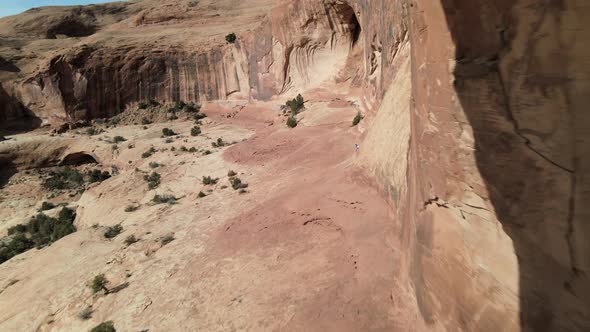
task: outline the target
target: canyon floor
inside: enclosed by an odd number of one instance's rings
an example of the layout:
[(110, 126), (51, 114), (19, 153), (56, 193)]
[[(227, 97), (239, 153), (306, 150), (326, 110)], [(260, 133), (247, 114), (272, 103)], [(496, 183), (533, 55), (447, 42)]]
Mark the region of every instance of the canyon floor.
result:
[[(396, 290), (394, 278), (398, 253), (391, 209), (371, 180), (357, 168), (354, 146), (363, 134), (350, 124), (357, 112), (356, 101), (325, 91), (312, 91), (307, 94), (306, 107), (296, 128), (288, 129), (278, 103), (234, 104), (230, 102), (206, 104), (201, 111), (209, 116), (202, 120), (202, 133), (194, 137), (189, 134), (194, 122), (185, 118), (148, 125), (116, 125), (95, 136), (84, 135), (84, 128), (57, 135), (39, 131), (13, 136), (0, 144), (2, 150), (34, 148), (45, 152), (62, 145), (68, 153), (84, 152), (96, 157), (98, 164), (91, 167), (115, 172), (111, 178), (90, 186), (82, 194), (65, 192), (52, 198), (42, 187), (42, 176), (34, 169), (15, 173), (0, 191), (1, 232), (18, 223), (24, 223), (35, 214), (42, 201), (67, 204), (77, 209), (76, 232), (42, 249), (32, 249), (0, 265), (0, 330), (83, 330), (110, 319), (120, 331), (223, 330), (389, 330), (397, 328), (396, 321), (409, 321), (399, 304), (411, 301), (401, 290)], [(112, 292), (94, 294), (88, 285), (97, 274), (104, 274)], [(227, 177), (231, 169), (248, 186), (244, 194), (233, 189)], [(154, 171), (161, 174), (161, 185), (150, 191), (142, 176)], [(153, 204), (155, 194), (176, 196), (177, 204)], [(118, 236), (108, 240), (104, 235), (106, 228), (118, 224), (124, 229)], [(114, 149), (108, 138), (121, 136), (127, 139)], [(90, 306), (93, 316), (87, 320), (79, 318), (79, 313)], [(167, 139), (161, 136), (165, 126), (179, 135)], [(219, 179), (215, 185), (203, 185), (204, 175)], [(228, 142), (227, 146), (214, 148), (210, 145), (218, 139)], [(145, 159), (141, 155), (153, 146), (157, 152)], [(140, 241), (127, 245), (125, 239), (132, 234)], [(138, 210), (125, 212), (127, 206), (134, 206)], [(159, 167), (151, 169), (149, 163), (159, 163)]]

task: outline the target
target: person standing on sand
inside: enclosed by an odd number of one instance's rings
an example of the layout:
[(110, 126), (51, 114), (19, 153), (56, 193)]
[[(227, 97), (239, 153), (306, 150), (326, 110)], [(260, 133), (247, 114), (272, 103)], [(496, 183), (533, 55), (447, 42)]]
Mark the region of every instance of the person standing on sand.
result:
[(358, 152), (359, 150), (359, 144), (357, 143), (355, 143), (354, 146), (355, 151)]

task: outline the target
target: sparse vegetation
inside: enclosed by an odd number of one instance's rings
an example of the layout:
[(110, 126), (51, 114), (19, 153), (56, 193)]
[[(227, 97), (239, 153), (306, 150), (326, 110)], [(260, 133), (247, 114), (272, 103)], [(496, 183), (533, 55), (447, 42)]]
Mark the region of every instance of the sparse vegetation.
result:
[(87, 307), (80, 311), (80, 312), (78, 315), (79, 318), (83, 320), (91, 319), (93, 312), (92, 306), (87, 306)]
[(193, 113), (199, 112), (201, 108), (201, 106), (193, 103), (188, 103), (190, 104), (186, 104), (185, 108), (186, 112)]
[(211, 154), (211, 151), (209, 150), (205, 150), (203, 153), (203, 155), (207, 155)]
[(227, 175), (229, 176), (227, 177), (233, 177), (237, 175), (237, 173), (232, 170), (230, 170)]
[(237, 38), (236, 34), (235, 33), (231, 33), (227, 35), (226, 34), (225, 40), (229, 43), (235, 43), (235, 42)]
[(174, 139), (173, 141), (173, 138), (170, 137), (166, 139), (165, 142), (165, 143), (170, 144), (168, 143), (173, 143)]
[(353, 120), (352, 125), (353, 126), (354, 126), (358, 125), (363, 118), (363, 117), (360, 112), (357, 112), (357, 113)]
[(159, 167), (162, 166), (162, 165), (156, 162), (150, 162), (149, 165), (150, 168), (154, 169)]
[(42, 213), (36, 214), (26, 225), (19, 224), (9, 228), (8, 231), (9, 238), (0, 241), (0, 264), (19, 254), (31, 249), (35, 247), (40, 248), (49, 245), (61, 238), (76, 231), (73, 222), (75, 218), (75, 212), (68, 208), (64, 207), (60, 212), (57, 219), (49, 217)]
[(198, 121), (207, 117), (208, 116), (204, 113), (198, 113), (193, 115), (193, 120)]
[(45, 201), (44, 201), (41, 206), (39, 210), (38, 211), (40, 212), (48, 210), (50, 210), (56, 207), (53, 203)]
[(87, 171), (87, 175), (89, 183), (100, 182), (101, 182), (110, 178), (111, 174), (107, 171), (101, 171), (97, 169), (95, 169), (88, 172)]
[(201, 130), (199, 126), (196, 126), (191, 129), (191, 136), (199, 136), (197, 135), (201, 134)]
[(90, 127), (85, 130), (86, 135), (91, 136), (97, 135), (103, 132), (103, 130), (95, 127)]
[(202, 181), (203, 184), (206, 185), (213, 185), (217, 183), (218, 179), (210, 177), (211, 176), (203, 176)]
[(143, 101), (138, 103), (138, 108), (141, 109), (147, 109), (148, 105), (148, 103)]
[(287, 119), (287, 121), (286, 123), (289, 128), (293, 128), (297, 127), (298, 123), (298, 122), (295, 117), (291, 116)]
[(147, 183), (148, 181), (148, 189), (150, 190), (155, 189), (158, 185), (159, 187), (161, 177), (159, 173), (155, 172), (153, 172), (148, 176), (149, 175), (144, 175), (144, 179)]
[(189, 152), (193, 153), (197, 152), (197, 149), (195, 147), (191, 147), (189, 150)]
[(123, 227), (119, 224), (112, 226), (107, 228), (107, 229), (104, 233), (104, 237), (108, 239), (110, 239), (114, 238), (120, 234), (123, 230)]
[(242, 183), (241, 179), (237, 177), (233, 177), (229, 179), (233, 189), (236, 190), (246, 188), (249, 186), (245, 183)]
[(167, 128), (163, 128), (162, 131), (163, 136), (166, 137), (178, 135), (171, 129)]
[(180, 151), (184, 152), (188, 152), (188, 150), (185, 146), (181, 146), (180, 149)]
[(177, 202), (177, 198), (175, 196), (171, 195), (155, 195), (152, 200), (155, 204), (161, 204), (165, 203), (170, 204), (174, 204)]
[(104, 274), (99, 274), (94, 277), (90, 284), (90, 288), (92, 289), (93, 293), (97, 293), (101, 291), (103, 291), (108, 294), (108, 288), (107, 290), (106, 286), (108, 283), (108, 281)]
[(291, 112), (291, 116), (295, 116), (299, 113), (304, 109), (304, 100), (300, 93), (298, 94), (296, 98), (287, 101), (285, 105), (289, 108)]
[(51, 177), (47, 179), (44, 183), (44, 187), (49, 190), (54, 190), (75, 189), (79, 188), (84, 182), (84, 178), (82, 174), (78, 171), (69, 167), (66, 167), (62, 169), (55, 172), (51, 172), (50, 175)]
[(207, 195), (201, 191), (198, 193), (198, 197), (201, 198), (208, 196)]
[(152, 121), (149, 119), (145, 117), (143, 117), (141, 121), (142, 126), (143, 125), (147, 125), (152, 124)]
[(128, 245), (128, 246), (133, 244), (139, 241), (134, 235), (129, 235), (125, 240), (125, 244)]
[(153, 147), (149, 147), (151, 148), (142, 154), (142, 158), (148, 158), (154, 154), (157, 150)]
[(91, 329), (90, 332), (116, 332), (116, 330), (112, 321), (108, 321), (100, 324)]
[(139, 206), (137, 205), (128, 205), (125, 209), (124, 211), (127, 212), (133, 212), (139, 209)]
[(126, 139), (124, 137), (120, 136), (116, 136), (113, 138), (113, 142), (116, 143), (118, 143), (126, 141)]
[(169, 234), (162, 237), (160, 241), (162, 246), (164, 246), (168, 244), (174, 240), (175, 239), (173, 235), (171, 234)]
[(215, 142), (212, 142), (212, 147), (222, 147), (226, 145), (226, 144), (223, 140), (222, 138), (218, 138)]

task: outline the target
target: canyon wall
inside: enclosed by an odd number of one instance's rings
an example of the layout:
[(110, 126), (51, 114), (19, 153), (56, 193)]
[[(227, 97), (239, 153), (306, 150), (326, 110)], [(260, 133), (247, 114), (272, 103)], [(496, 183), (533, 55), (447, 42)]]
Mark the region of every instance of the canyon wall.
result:
[(432, 330), (465, 331), (545, 330), (581, 331), (590, 328), (589, 235), (589, 209), (582, 204), (590, 198), (588, 136), (590, 117), (584, 109), (589, 95), (590, 49), (581, 41), (588, 40), (590, 30), (583, 20), (590, 17), (590, 6), (575, 0), (548, 1), (542, 0), (495, 1), (477, 0), (349, 0), (271, 2), (269, 13), (240, 35), (236, 44), (219, 43), (220, 36), (202, 48), (151, 42), (141, 46), (126, 41), (105, 47), (99, 43), (78, 43), (66, 51), (51, 55), (35, 69), (2, 81), (0, 121), (28, 118), (51, 122), (112, 116), (139, 101), (152, 98), (164, 101), (182, 100), (200, 102), (222, 99), (268, 100), (276, 96), (289, 97), (305, 89), (345, 82), (361, 91), (359, 97), (367, 117), (360, 127), (365, 132), (357, 165), (375, 178), (398, 212), (394, 222), (403, 248), (397, 273), (398, 289), (411, 295), (412, 303), (394, 303), (398, 311), (414, 308), (419, 315), (405, 324)]

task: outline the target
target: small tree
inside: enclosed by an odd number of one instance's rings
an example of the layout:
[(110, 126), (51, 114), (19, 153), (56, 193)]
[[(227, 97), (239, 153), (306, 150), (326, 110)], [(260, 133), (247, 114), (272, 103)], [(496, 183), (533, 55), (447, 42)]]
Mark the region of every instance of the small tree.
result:
[(139, 241), (134, 235), (129, 235), (125, 240), (125, 244), (127, 245), (131, 245)]
[(104, 237), (110, 239), (114, 238), (120, 234), (123, 230), (123, 227), (119, 224), (116, 225), (111, 227), (108, 227), (104, 234)]
[(197, 135), (201, 134), (201, 130), (199, 126), (196, 126), (191, 129), (191, 136), (199, 136)]
[(228, 43), (235, 43), (235, 42), (237, 38), (236, 34), (235, 33), (231, 33), (227, 35), (226, 36), (225, 38)]
[(105, 292), (106, 293), (108, 293), (108, 288), (107, 290), (106, 285), (108, 282), (104, 274), (100, 274), (95, 276), (90, 285), (91, 290), (92, 288), (93, 293), (97, 293), (101, 291), (101, 290)]
[(144, 180), (148, 182), (148, 189), (150, 190), (155, 189), (158, 185), (159, 187), (161, 177), (159, 173), (155, 172), (153, 172), (148, 176), (149, 175), (144, 175)]
[(287, 122), (286, 123), (289, 128), (294, 128), (298, 125), (298, 121), (292, 116), (290, 116), (287, 120)]
[(55, 206), (54, 204), (50, 202), (44, 201), (41, 206), (39, 210), (39, 212), (49, 210), (55, 208)]
[(90, 332), (116, 332), (116, 330), (112, 321), (108, 321), (100, 324), (91, 329)]
[(363, 118), (363, 117), (360, 112), (357, 112), (357, 113), (353, 120), (352, 125), (354, 126), (358, 125)]
[(113, 142), (118, 143), (126, 141), (126, 139), (124, 137), (120, 136), (116, 136), (113, 138)]
[(167, 137), (169, 136), (173, 136), (177, 135), (174, 131), (168, 128), (163, 128), (162, 131), (163, 136)]

